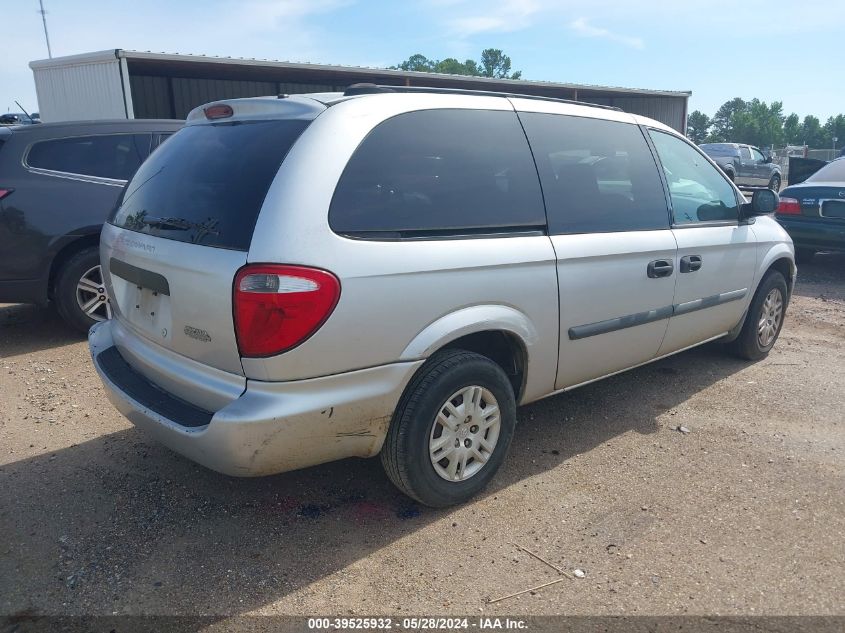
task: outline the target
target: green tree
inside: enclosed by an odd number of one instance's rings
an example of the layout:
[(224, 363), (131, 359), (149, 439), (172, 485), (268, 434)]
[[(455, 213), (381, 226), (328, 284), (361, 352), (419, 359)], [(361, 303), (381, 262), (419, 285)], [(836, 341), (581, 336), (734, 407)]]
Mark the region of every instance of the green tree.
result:
[(420, 54), (415, 54), (399, 64), (391, 68), (405, 71), (428, 72), (434, 72), (435, 62)]
[(711, 125), (711, 121), (709, 117), (700, 111), (696, 110), (689, 115), (687, 125), (687, 137), (694, 143), (699, 144), (703, 142), (707, 137), (709, 129)]
[(764, 102), (755, 99), (751, 101), (750, 114), (757, 122), (756, 138), (754, 144), (763, 147), (779, 146), (783, 144), (783, 124), (785, 118), (783, 114), (783, 104), (779, 101), (774, 101), (768, 105)]
[(447, 58), (437, 62), (434, 66), (433, 72), (448, 74), (465, 75), (479, 75), (477, 62), (468, 59), (464, 62), (460, 62), (454, 58)]
[(806, 115), (803, 121), (801, 134), (803, 143), (813, 148), (823, 148), (826, 146), (825, 139), (819, 119), (812, 115)]
[(785, 143), (791, 145), (797, 145), (803, 143), (802, 134), (802, 129), (799, 117), (797, 114), (793, 113), (786, 117), (783, 127), (783, 138)]
[(837, 138), (835, 145), (836, 149), (845, 146), (845, 115), (840, 114), (838, 115), (829, 117), (822, 129), (823, 134), (829, 146), (834, 144), (833, 138)]
[(734, 98), (721, 106), (712, 119), (712, 131), (709, 139), (713, 141), (746, 143), (763, 147), (782, 144), (784, 136), (783, 128), (785, 118), (783, 114), (782, 102), (776, 101), (769, 104), (756, 98), (750, 101), (746, 101), (740, 98)]
[(742, 99), (737, 97), (724, 103), (717, 111), (712, 120), (713, 129), (711, 139), (718, 142), (736, 141), (734, 133), (734, 118), (737, 113), (746, 111), (747, 103)]
[(522, 71), (510, 72), (512, 63), (510, 57), (506, 55), (499, 49), (485, 49), (482, 53), (480, 62), (470, 59), (461, 62), (454, 58), (448, 58), (441, 60), (433, 60), (419, 53), (411, 56), (406, 60), (390, 68), (399, 70), (421, 72), (431, 72), (472, 76), (479, 76), (509, 79), (519, 79)]
[(505, 55), (501, 49), (496, 49), (490, 48), (482, 51), (480, 67), (482, 76), (504, 79), (519, 79), (522, 73), (519, 70), (510, 75), (511, 67), (511, 60), (509, 56)]

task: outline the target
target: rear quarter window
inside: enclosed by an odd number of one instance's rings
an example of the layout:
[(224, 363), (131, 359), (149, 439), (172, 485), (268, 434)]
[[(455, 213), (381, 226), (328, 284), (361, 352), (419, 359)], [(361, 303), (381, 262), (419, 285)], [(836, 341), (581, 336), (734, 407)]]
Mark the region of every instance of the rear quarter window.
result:
[(310, 122), (301, 120), (273, 120), (193, 125), (183, 128), (158, 147), (138, 171), (125, 190), (121, 203), (110, 222), (119, 227), (173, 240), (239, 250), (248, 250), (257, 218), (269, 187), (288, 151)]
[(151, 134), (114, 134), (83, 136), (39, 141), (33, 144), (26, 157), (26, 163), (29, 167), (51, 171), (117, 180), (129, 180), (149, 153)]
[(337, 233), (360, 237), (393, 238), (535, 230), (545, 228), (545, 216), (539, 183), (528, 144), (515, 113), (506, 111), (464, 110), (444, 109), (419, 111), (399, 115), (380, 124), (365, 138), (348, 163), (337, 186), (329, 212), (330, 227)]

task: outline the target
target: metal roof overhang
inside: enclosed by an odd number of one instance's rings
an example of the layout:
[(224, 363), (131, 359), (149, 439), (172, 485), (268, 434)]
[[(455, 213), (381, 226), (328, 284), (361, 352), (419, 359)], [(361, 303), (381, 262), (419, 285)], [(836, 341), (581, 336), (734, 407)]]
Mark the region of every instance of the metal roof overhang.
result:
[(342, 86), (362, 82), (368, 82), (397, 85), (425, 85), (435, 87), (453, 87), (572, 98), (657, 97), (688, 98), (692, 92), (642, 89), (527, 80), (514, 80), (373, 68), (195, 55), (146, 52), (117, 49), (31, 62), (30, 68), (58, 67), (124, 58), (130, 74), (163, 76), (310, 83)]

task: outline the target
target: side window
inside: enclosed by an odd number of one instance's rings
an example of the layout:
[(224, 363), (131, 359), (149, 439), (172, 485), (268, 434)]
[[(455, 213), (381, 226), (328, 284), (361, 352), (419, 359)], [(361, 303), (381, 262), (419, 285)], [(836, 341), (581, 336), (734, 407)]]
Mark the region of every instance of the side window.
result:
[(743, 160), (751, 160), (752, 156), (751, 151), (748, 147), (739, 147), (740, 157)]
[(752, 157), (755, 162), (757, 162), (762, 163), (765, 159), (763, 155), (760, 151), (755, 148), (751, 148)]
[(664, 229), (669, 227), (667, 203), (655, 160), (639, 127), (633, 124), (557, 114), (519, 113), (534, 152), (546, 202), (550, 232), (556, 234)]
[(527, 141), (514, 112), (445, 109), (410, 112), (387, 120), (371, 131), (354, 153), (340, 178), (329, 211), (330, 226), (337, 233), (394, 237), (536, 229), (545, 227), (545, 215), (539, 183)]
[(150, 141), (150, 134), (119, 134), (110, 135), (84, 136), (43, 141), (35, 143), (29, 151), (26, 161), (30, 167), (68, 173), (128, 181), (149, 153)]
[(738, 220), (738, 202), (733, 188), (720, 171), (705, 159), (703, 155), (688, 143), (670, 134), (650, 129), (650, 134), (655, 146), (668, 182), (675, 224), (715, 221)]

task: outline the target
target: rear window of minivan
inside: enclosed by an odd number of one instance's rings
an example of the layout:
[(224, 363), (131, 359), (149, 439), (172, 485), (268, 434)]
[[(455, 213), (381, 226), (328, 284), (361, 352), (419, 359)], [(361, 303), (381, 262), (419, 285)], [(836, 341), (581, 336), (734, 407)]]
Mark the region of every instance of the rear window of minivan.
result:
[(288, 151), (310, 122), (302, 120), (274, 120), (192, 125), (180, 130), (158, 148), (140, 168), (125, 190), (120, 204), (110, 222), (119, 227), (173, 240), (236, 250), (248, 250), (257, 218), (270, 185)]

